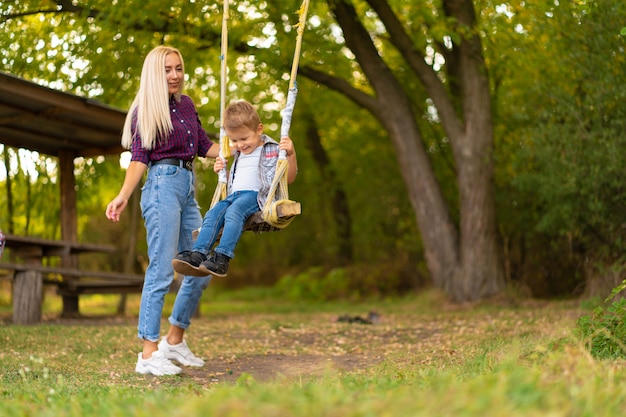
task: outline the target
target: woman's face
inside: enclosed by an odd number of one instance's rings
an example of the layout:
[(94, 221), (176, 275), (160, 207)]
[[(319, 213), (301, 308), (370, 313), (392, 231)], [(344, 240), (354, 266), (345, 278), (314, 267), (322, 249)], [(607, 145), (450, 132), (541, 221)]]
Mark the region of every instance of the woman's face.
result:
[(165, 60), (165, 68), (169, 94), (177, 94), (180, 90), (180, 86), (184, 76), (182, 67), (182, 63), (178, 54), (173, 52), (166, 55)]

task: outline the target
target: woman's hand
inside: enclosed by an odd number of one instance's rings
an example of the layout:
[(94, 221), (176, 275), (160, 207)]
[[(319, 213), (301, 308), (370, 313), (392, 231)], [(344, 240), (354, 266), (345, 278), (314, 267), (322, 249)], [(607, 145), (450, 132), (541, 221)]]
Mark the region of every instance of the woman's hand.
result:
[(127, 205), (128, 201), (127, 199), (124, 199), (119, 196), (110, 202), (107, 206), (105, 214), (108, 219), (114, 222), (120, 221), (120, 216), (123, 211)]

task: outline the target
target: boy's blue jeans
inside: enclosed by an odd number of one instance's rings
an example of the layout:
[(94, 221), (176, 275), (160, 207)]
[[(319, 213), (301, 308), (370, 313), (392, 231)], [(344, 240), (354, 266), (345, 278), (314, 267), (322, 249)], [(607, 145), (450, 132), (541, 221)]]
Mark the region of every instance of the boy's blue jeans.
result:
[(250, 216), (259, 210), (257, 199), (258, 191), (236, 191), (218, 203), (206, 213), (203, 221), (201, 230), (192, 250), (208, 255), (217, 239), (219, 232), (223, 229), (219, 244), (214, 250), (217, 253), (223, 254), (232, 259), (234, 256), (234, 251), (247, 220)]

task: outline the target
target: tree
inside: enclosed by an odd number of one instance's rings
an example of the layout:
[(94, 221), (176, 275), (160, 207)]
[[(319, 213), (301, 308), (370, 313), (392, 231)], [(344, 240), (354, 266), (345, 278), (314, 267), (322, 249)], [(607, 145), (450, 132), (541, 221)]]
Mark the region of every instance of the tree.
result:
[[(367, 8), (360, 4), (360, 14), (351, 1), (329, 0), (328, 5), (335, 19), (342, 29), (345, 45), (354, 56), (367, 80), (366, 87), (355, 86), (339, 74), (334, 75), (306, 65), (301, 70), (302, 74), (343, 94), (372, 113), (387, 130), (395, 147), (402, 174), (412, 203), (424, 246), (429, 271), (436, 286), (443, 289), (457, 301), (479, 300), (502, 291), (504, 278), (496, 225), (493, 180), (493, 130), (489, 81), (473, 2), (469, 0), (444, 0), (439, 8), (432, 2), (423, 2), (416, 8), (420, 10), (404, 21), (399, 17), (410, 13), (408, 2), (396, 2), (394, 11), (389, 0), (368, 0), (367, 3), (386, 30), (369, 30), (365, 27), (378, 28)], [(415, 107), (425, 112), (437, 110), (430, 123), (440, 123), (450, 143), (454, 157), (459, 198), (458, 228), (454, 223), (451, 209), (446, 203), (424, 144), (424, 136), (417, 120), (426, 114), (416, 115)], [(402, 57), (419, 81), (419, 87), (407, 88), (401, 79), (402, 66), (390, 64), (388, 56)], [(420, 34), (412, 38), (409, 33)], [(395, 48), (395, 54), (388, 49)]]

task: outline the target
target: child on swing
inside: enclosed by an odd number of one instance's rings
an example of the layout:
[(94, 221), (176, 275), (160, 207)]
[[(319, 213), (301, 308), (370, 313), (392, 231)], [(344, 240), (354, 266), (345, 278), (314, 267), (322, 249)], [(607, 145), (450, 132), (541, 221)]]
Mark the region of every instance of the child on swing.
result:
[[(205, 214), (200, 232), (191, 251), (180, 252), (172, 261), (173, 269), (182, 275), (199, 276), (213, 275), (220, 277), (226, 276), (230, 261), (234, 256), (234, 251), (248, 218), (259, 210), (267, 199), (276, 170), (280, 150), (285, 150), (288, 162), (287, 179), (289, 184), (294, 181), (297, 173), (297, 161), (294, 145), (289, 137), (282, 137), (279, 144), (263, 133), (263, 126), (256, 110), (249, 102), (242, 100), (230, 104), (224, 111), (223, 127), (234, 151), (234, 159), (228, 176), (227, 197), (220, 201)], [(213, 170), (217, 173), (226, 166), (227, 161), (217, 156)], [(222, 234), (218, 245), (211, 251), (221, 230)]]

